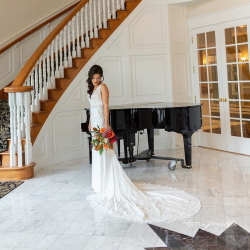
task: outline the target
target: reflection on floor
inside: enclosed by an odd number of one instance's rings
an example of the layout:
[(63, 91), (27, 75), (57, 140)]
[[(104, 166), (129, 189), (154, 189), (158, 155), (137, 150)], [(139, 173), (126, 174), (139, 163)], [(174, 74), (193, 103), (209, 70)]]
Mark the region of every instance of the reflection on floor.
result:
[(200, 229), (197, 232), (194, 237), (189, 237), (189, 236), (178, 233), (159, 227), (153, 225), (149, 225), (152, 229), (168, 247), (162, 248), (145, 248), (148, 250), (154, 250), (158, 249), (167, 250), (169, 249), (174, 250), (180, 249), (185, 250), (207, 249), (220, 250), (246, 250), (250, 249), (250, 235), (247, 231), (240, 227), (236, 224), (232, 224), (230, 227), (225, 230), (222, 234), (218, 236)]
[[(91, 186), (91, 168), (87, 158), (77, 159), (37, 170), (34, 178), (25, 182), (0, 200), (0, 250), (32, 250), (37, 249), (78, 250), (143, 250), (147, 248), (161, 248), (166, 249), (166, 245), (147, 224), (141, 224), (100, 214), (92, 209), (86, 200), (86, 196), (93, 193)], [(241, 227), (250, 232), (250, 200), (249, 196), (250, 186), (250, 157), (213, 150), (193, 147), (193, 168), (189, 170), (180, 168), (179, 162), (175, 171), (169, 171), (167, 167), (168, 161), (158, 160), (142, 161), (134, 163), (134, 167), (124, 166), (125, 171), (134, 182), (148, 182), (160, 185), (166, 185), (184, 190), (200, 199), (202, 207), (198, 214), (183, 221), (171, 223), (159, 223), (153, 225), (179, 233), (193, 237), (200, 228), (209, 233), (220, 235), (234, 222)], [(179, 157), (183, 158), (183, 149), (178, 150), (160, 151), (156, 155)]]

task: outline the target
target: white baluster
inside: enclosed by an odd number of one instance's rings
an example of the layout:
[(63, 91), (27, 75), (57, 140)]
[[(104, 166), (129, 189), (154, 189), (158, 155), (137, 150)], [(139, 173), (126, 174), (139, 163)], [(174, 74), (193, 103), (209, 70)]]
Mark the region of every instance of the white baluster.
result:
[(88, 12), (89, 7), (89, 3), (86, 3), (84, 11), (85, 15), (85, 27), (86, 27), (85, 29), (86, 35), (85, 39), (86, 47), (90, 47), (89, 37), (89, 33), (87, 32), (89, 31), (88, 24), (88, 19), (89, 21), (88, 16), (89, 10)]
[(30, 123), (32, 116), (31, 117), (30, 102), (30, 92), (25, 92), (24, 95), (24, 99), (25, 117), (25, 123), (26, 135), (25, 152), (25, 165), (27, 165), (31, 164), (32, 158), (32, 145), (30, 135)]
[(39, 90), (38, 74), (39, 65), (38, 63), (35, 67), (35, 79), (34, 83), (35, 93), (35, 98), (34, 102), (35, 108), (35, 112), (39, 112), (40, 110), (40, 103), (39, 96), (39, 92), (38, 88)]
[(10, 111), (10, 131), (11, 137), (9, 149), (10, 153), (10, 167), (12, 167), (16, 166), (16, 154), (15, 133), (16, 129), (15, 122), (15, 112), (16, 108), (15, 103), (15, 93), (9, 93), (8, 96)]
[[(23, 102), (22, 104), (20, 107), (20, 125), (21, 137), (22, 139), (25, 135), (25, 131), (24, 118), (24, 111)], [(22, 92), (21, 94), (23, 94)], [(23, 99), (21, 100), (23, 101)]]
[(55, 73), (55, 77), (57, 78), (60, 78), (59, 61), (58, 56), (58, 45), (59, 37), (57, 36), (59, 36), (58, 34), (54, 40), (55, 40), (55, 71), (56, 69)]
[(75, 26), (76, 28), (75, 15), (72, 19), (71, 25), (72, 24), (71, 28), (72, 32), (72, 47), (73, 45), (72, 52), (72, 57), (75, 58), (77, 54), (76, 55), (75, 40)]
[(76, 38), (77, 42), (77, 46), (76, 50), (77, 54), (77, 57), (81, 57), (81, 53), (80, 42), (80, 34), (79, 30), (80, 32), (80, 27), (79, 20), (80, 16), (78, 15), (80, 14), (79, 11), (76, 15), (76, 32), (77, 40)]
[[(107, 1), (107, 19), (111, 19), (111, 9), (110, 11), (111, 7), (110, 4), (111, 6), (110, 1), (111, 0), (107, 0), (106, 3)], [(105, 0), (104, 3), (105, 4)]]
[(85, 43), (84, 34), (84, 17), (83, 19), (84, 13), (84, 7), (83, 7), (80, 12), (80, 16), (81, 20), (80, 19), (81, 29), (81, 48), (82, 48), (86, 47)]
[(21, 134), (21, 116), (20, 118), (21, 112), (21, 107), (23, 103), (22, 100), (22, 94), (23, 93), (20, 92), (16, 93), (16, 97), (17, 113), (17, 145), (18, 161), (18, 167), (22, 167), (22, 151)]
[(43, 64), (42, 66), (43, 60), (42, 62), (42, 58), (41, 56), (40, 61), (38, 65), (38, 82), (39, 86), (38, 87), (39, 93), (38, 97), (39, 95), (39, 100), (44, 100), (43, 95), (42, 87), (43, 89), (42, 82), (42, 72)]
[(125, 10), (125, 0), (121, 0), (121, 9), (124, 10)]
[(94, 37), (97, 38), (98, 38), (98, 34), (97, 23), (97, 17), (98, 19), (97, 14), (97, 8), (96, 4), (97, 0), (94, 0), (93, 4), (94, 3), (93, 7), (94, 9)]
[(90, 32), (90, 39), (94, 37), (93, 28), (93, 21), (92, 16), (93, 2), (94, 1), (90, 0), (89, 3), (89, 18)]
[(68, 25), (67, 23), (68, 42), (68, 61), (69, 67), (72, 67), (72, 60), (71, 45), (71, 39), (70, 37), (72, 36), (70, 36), (72, 24), (72, 21), (69, 21)]
[[(106, 6), (105, 0), (102, 0), (103, 14), (103, 28), (107, 28), (107, 22), (106, 11), (106, 7), (105, 4)], [(110, 0), (107, 1), (109, 2)]]
[(59, 64), (60, 64), (59, 68), (60, 74), (60, 78), (64, 78), (64, 73), (63, 58), (63, 51), (62, 53), (63, 48), (62, 43), (63, 35), (63, 31), (61, 30), (58, 37), (59, 37)]
[(55, 89), (55, 70), (56, 72), (55, 65), (54, 53), (55, 47), (55, 39), (54, 39), (51, 44), (50, 46), (52, 47), (50, 47), (51, 51), (50, 49), (51, 55), (50, 59), (51, 63), (51, 88), (54, 89)]
[(50, 90), (52, 88), (51, 79), (51, 71), (50, 64), (51, 66), (50, 55), (51, 45), (49, 45), (47, 50), (46, 51), (47, 53), (46, 58), (46, 62), (47, 70), (46, 68), (47, 74), (47, 85)]
[(67, 32), (67, 26), (65, 26), (63, 30), (63, 39), (64, 55), (64, 68), (68, 68), (69, 66), (68, 62), (67, 49), (67, 38), (66, 40)]
[[(31, 108), (32, 112), (35, 112), (36, 111), (35, 100), (35, 90), (32, 90), (31, 93), (31, 98), (32, 96), (31, 103)], [(31, 82), (30, 80), (31, 86), (35, 87), (33, 86), (35, 86), (34, 83), (34, 67), (31, 74)]]
[(102, 27), (101, 11), (101, 0), (97, 0), (98, 10), (98, 28), (101, 29)]
[(116, 6), (116, 10), (120, 10), (121, 9), (120, 0), (117, 0)]
[(43, 86), (43, 100), (48, 100), (48, 90), (46, 76), (46, 50), (43, 54), (43, 68), (42, 72)]
[(115, 4), (115, 0), (112, 0), (112, 4), (111, 2), (112, 8), (112, 19), (116, 19), (116, 13)]

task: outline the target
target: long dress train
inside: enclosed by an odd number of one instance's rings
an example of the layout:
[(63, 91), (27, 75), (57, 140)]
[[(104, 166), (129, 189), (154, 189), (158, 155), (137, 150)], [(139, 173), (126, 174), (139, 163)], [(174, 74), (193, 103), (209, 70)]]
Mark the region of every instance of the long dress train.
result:
[[(92, 187), (96, 193), (87, 197), (87, 199), (90, 203), (91, 206), (101, 212), (126, 219), (141, 222), (169, 222), (186, 218), (192, 216), (198, 212), (201, 206), (200, 201), (196, 198), (181, 190), (165, 186), (154, 185), (147, 183), (133, 183), (124, 171), (117, 158), (113, 150), (104, 150), (103, 154), (100, 156), (98, 151), (92, 150)], [(103, 105), (101, 95), (101, 83), (93, 93), (91, 97), (87, 96), (91, 107), (91, 126), (94, 127), (104, 127), (104, 118)]]

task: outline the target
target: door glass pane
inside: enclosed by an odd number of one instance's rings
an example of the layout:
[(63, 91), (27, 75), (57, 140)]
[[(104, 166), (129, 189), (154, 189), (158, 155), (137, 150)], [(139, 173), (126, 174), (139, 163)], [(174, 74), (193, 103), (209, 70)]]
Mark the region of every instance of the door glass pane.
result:
[(209, 81), (218, 81), (217, 68), (217, 66), (208, 66), (208, 69)]
[(235, 118), (240, 118), (240, 115), (239, 102), (235, 101), (231, 101), (229, 102), (230, 112), (230, 117)]
[(209, 83), (210, 91), (210, 98), (213, 99), (217, 99), (219, 98), (219, 94), (218, 83)]
[(221, 130), (220, 119), (218, 118), (214, 118), (210, 119), (212, 120), (212, 133), (219, 134), (221, 134)]
[(206, 57), (206, 50), (201, 50), (199, 51), (198, 52), (198, 64), (201, 65), (206, 65), (206, 60), (207, 62)]
[(208, 100), (201, 100), (202, 106), (202, 115), (210, 116), (208, 115), (210, 115), (209, 112), (209, 104)]
[(242, 123), (243, 137), (248, 138), (250, 138), (250, 121), (244, 121), (243, 119)]
[(248, 45), (246, 44), (242, 45), (239, 45), (237, 46), (238, 50), (238, 61), (240, 62), (244, 62), (248, 61)]
[(207, 37), (207, 45), (208, 49), (210, 47), (215, 47), (216, 45), (215, 35), (215, 31), (211, 31), (213, 32), (208, 32), (206, 33)]
[(231, 119), (230, 122), (231, 132), (231, 136), (241, 137), (241, 131), (240, 120), (235, 120)]
[(241, 108), (242, 118), (249, 119), (250, 119), (250, 102), (244, 102), (246, 101), (242, 102), (241, 103)]
[(211, 100), (210, 102), (211, 112), (211, 116), (220, 116), (220, 110), (219, 101), (217, 101)]
[(197, 48), (200, 49), (207, 47), (205, 45), (205, 33), (201, 33), (203, 34), (198, 34), (197, 37)]
[(218, 134), (221, 133), (220, 122), (220, 106), (218, 101), (219, 95), (218, 75), (217, 68), (217, 57), (216, 42), (215, 31), (211, 31), (197, 35), (197, 44), (198, 66), (200, 93), (200, 101), (202, 104), (202, 118), (203, 124), (202, 128), (203, 132), (214, 133)]
[(200, 98), (208, 98), (208, 84), (206, 83), (201, 83), (200, 86)]
[(239, 69), (239, 80), (250, 80), (249, 67), (249, 63), (242, 63), (238, 65)]
[(250, 82), (241, 82), (240, 85), (240, 91), (241, 99), (246, 99), (250, 100)]
[(207, 80), (207, 67), (200, 67), (199, 70), (199, 78), (200, 82), (206, 82)]
[(207, 63), (210, 64), (217, 64), (217, 62), (216, 49), (209, 49), (207, 50), (208, 56), (208, 58)]
[(228, 81), (233, 81), (238, 80), (237, 69), (237, 65), (235, 64), (231, 64), (227, 65)]
[(231, 82), (233, 83), (228, 83), (228, 91), (229, 99), (239, 99), (238, 88), (238, 83), (236, 82)]
[(247, 25), (244, 25), (236, 27), (237, 39), (237, 43), (243, 43), (248, 42), (247, 29)]
[(204, 117), (203, 115), (202, 120), (202, 130), (203, 132), (207, 132), (210, 133), (210, 118), (208, 117)]
[(229, 29), (225, 29), (225, 37), (226, 45), (233, 44), (235, 44), (235, 32), (234, 28), (227, 28)]
[(235, 61), (237, 61), (236, 54), (236, 46), (228, 46), (230, 47), (226, 47), (226, 51), (227, 63), (237, 62)]

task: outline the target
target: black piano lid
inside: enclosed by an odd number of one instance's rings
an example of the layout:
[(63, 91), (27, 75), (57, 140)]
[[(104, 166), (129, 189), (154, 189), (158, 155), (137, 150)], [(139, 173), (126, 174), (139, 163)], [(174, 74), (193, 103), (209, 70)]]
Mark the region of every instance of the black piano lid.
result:
[[(190, 103), (172, 102), (148, 102), (146, 103), (136, 103), (120, 105), (113, 105), (109, 106), (109, 109), (112, 110), (116, 110), (135, 109), (149, 109), (147, 108), (156, 109), (175, 108), (180, 108), (197, 107), (203, 105), (199, 103)], [(85, 110), (89, 110), (91, 108), (85, 108)]]

